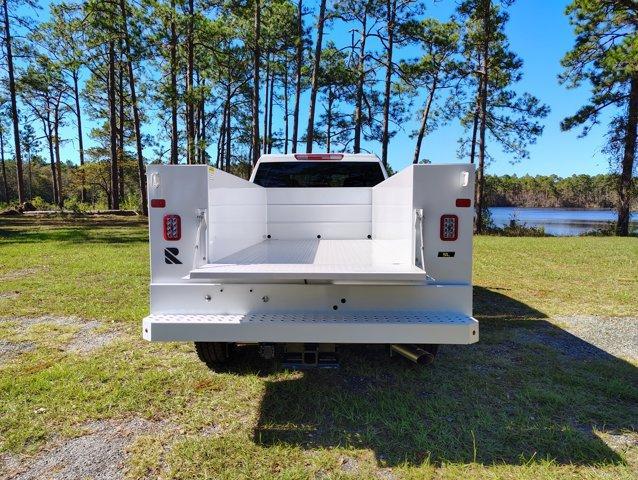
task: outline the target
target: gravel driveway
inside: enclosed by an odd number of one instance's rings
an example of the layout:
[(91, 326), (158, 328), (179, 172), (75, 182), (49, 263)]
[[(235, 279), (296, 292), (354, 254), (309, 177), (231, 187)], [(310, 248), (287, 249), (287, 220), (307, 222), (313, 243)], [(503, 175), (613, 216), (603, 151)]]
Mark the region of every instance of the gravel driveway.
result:
[(567, 317), (556, 317), (552, 322), (582, 340), (614, 356), (632, 360), (638, 360), (638, 317), (610, 317), (588, 316), (571, 316)]

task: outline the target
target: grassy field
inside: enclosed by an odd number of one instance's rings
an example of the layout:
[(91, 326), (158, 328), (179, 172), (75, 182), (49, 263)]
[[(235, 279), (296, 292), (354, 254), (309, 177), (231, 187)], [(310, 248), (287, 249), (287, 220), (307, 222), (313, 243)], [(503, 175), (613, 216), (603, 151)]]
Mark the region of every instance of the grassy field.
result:
[[(126, 475), (132, 478), (402, 478), (635, 478), (638, 473), (637, 421), (638, 417), (638, 371), (635, 363), (606, 354), (581, 354), (593, 348), (587, 344), (567, 355), (552, 346), (570, 343), (570, 348), (583, 343), (549, 321), (559, 315), (638, 316), (638, 238), (516, 238), (482, 237), (475, 239), (475, 312), (482, 321), (480, 343), (469, 347), (443, 347), (434, 366), (418, 369), (400, 359), (389, 361), (385, 350), (377, 347), (345, 347), (342, 352), (342, 368), (337, 371), (284, 372), (258, 361), (246, 350), (233, 370), (214, 374), (198, 361), (190, 344), (147, 344), (140, 339), (140, 320), (147, 312), (148, 257), (146, 228), (141, 222), (129, 219), (68, 220), (0, 219), (0, 343), (25, 346), (20, 354), (0, 362), (0, 451), (27, 463), (50, 444), (84, 435), (92, 422), (142, 419), (145, 426), (128, 447)], [(86, 335), (89, 324), (93, 336), (110, 335), (111, 341), (89, 352), (69, 348), (76, 337)]]

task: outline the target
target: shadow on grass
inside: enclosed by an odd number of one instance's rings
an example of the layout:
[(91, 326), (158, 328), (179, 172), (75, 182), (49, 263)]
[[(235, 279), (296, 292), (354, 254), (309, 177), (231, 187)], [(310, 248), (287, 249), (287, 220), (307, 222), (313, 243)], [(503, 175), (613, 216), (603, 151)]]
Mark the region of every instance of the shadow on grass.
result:
[(122, 217), (83, 217), (63, 216), (65, 217), (41, 218), (0, 218), (0, 240), (27, 243), (34, 243), (50, 241), (58, 242), (79, 243), (91, 242), (96, 243), (133, 243), (148, 242), (148, 237), (145, 219)]
[(500, 318), (509, 319), (542, 319), (547, 318), (546, 314), (523, 303), (513, 299), (504, 294), (505, 289), (498, 289), (501, 291), (496, 291), (496, 289), (488, 289), (483, 287), (473, 286), (473, 308), (474, 316), (479, 319), (496, 319)]
[[(604, 464), (624, 464), (623, 458), (594, 433), (594, 429), (619, 432), (636, 431), (638, 415), (638, 391), (636, 367), (607, 353), (542, 319), (545, 315), (498, 293), (482, 291), (478, 295), (495, 308), (484, 312), (538, 319), (518, 320), (489, 319), (481, 322), (481, 342), (467, 346), (442, 346), (435, 364), (429, 367), (418, 367), (401, 358), (389, 358), (388, 346), (340, 346), (341, 369), (305, 371), (297, 379), (268, 380), (253, 441), (263, 446), (285, 444), (311, 449), (338, 447), (372, 448), (380, 465), (419, 465), (427, 461), (436, 464), (450, 462), (516, 465), (550, 459), (561, 464), (599, 465)], [(254, 364), (245, 358), (246, 368)]]

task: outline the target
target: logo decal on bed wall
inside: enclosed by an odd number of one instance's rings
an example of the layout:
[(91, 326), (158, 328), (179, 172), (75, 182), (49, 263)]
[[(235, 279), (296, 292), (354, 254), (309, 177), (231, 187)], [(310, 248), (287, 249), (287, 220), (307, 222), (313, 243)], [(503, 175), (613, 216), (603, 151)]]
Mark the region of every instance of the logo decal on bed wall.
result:
[(182, 263), (177, 257), (179, 253), (179, 249), (172, 247), (164, 249), (165, 261), (166, 264), (182, 264)]

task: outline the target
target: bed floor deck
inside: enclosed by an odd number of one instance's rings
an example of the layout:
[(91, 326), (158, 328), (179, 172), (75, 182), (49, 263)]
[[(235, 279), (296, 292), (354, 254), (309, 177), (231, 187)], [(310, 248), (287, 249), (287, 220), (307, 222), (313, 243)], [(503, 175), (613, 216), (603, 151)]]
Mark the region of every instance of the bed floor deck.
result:
[(191, 271), (189, 278), (194, 279), (257, 281), (298, 280), (321, 280), (375, 282), (425, 281), (426, 275), (425, 271), (402, 260), (400, 255), (405, 253), (406, 244), (395, 241), (366, 239), (332, 240), (325, 239), (307, 240), (275, 240), (269, 239)]

